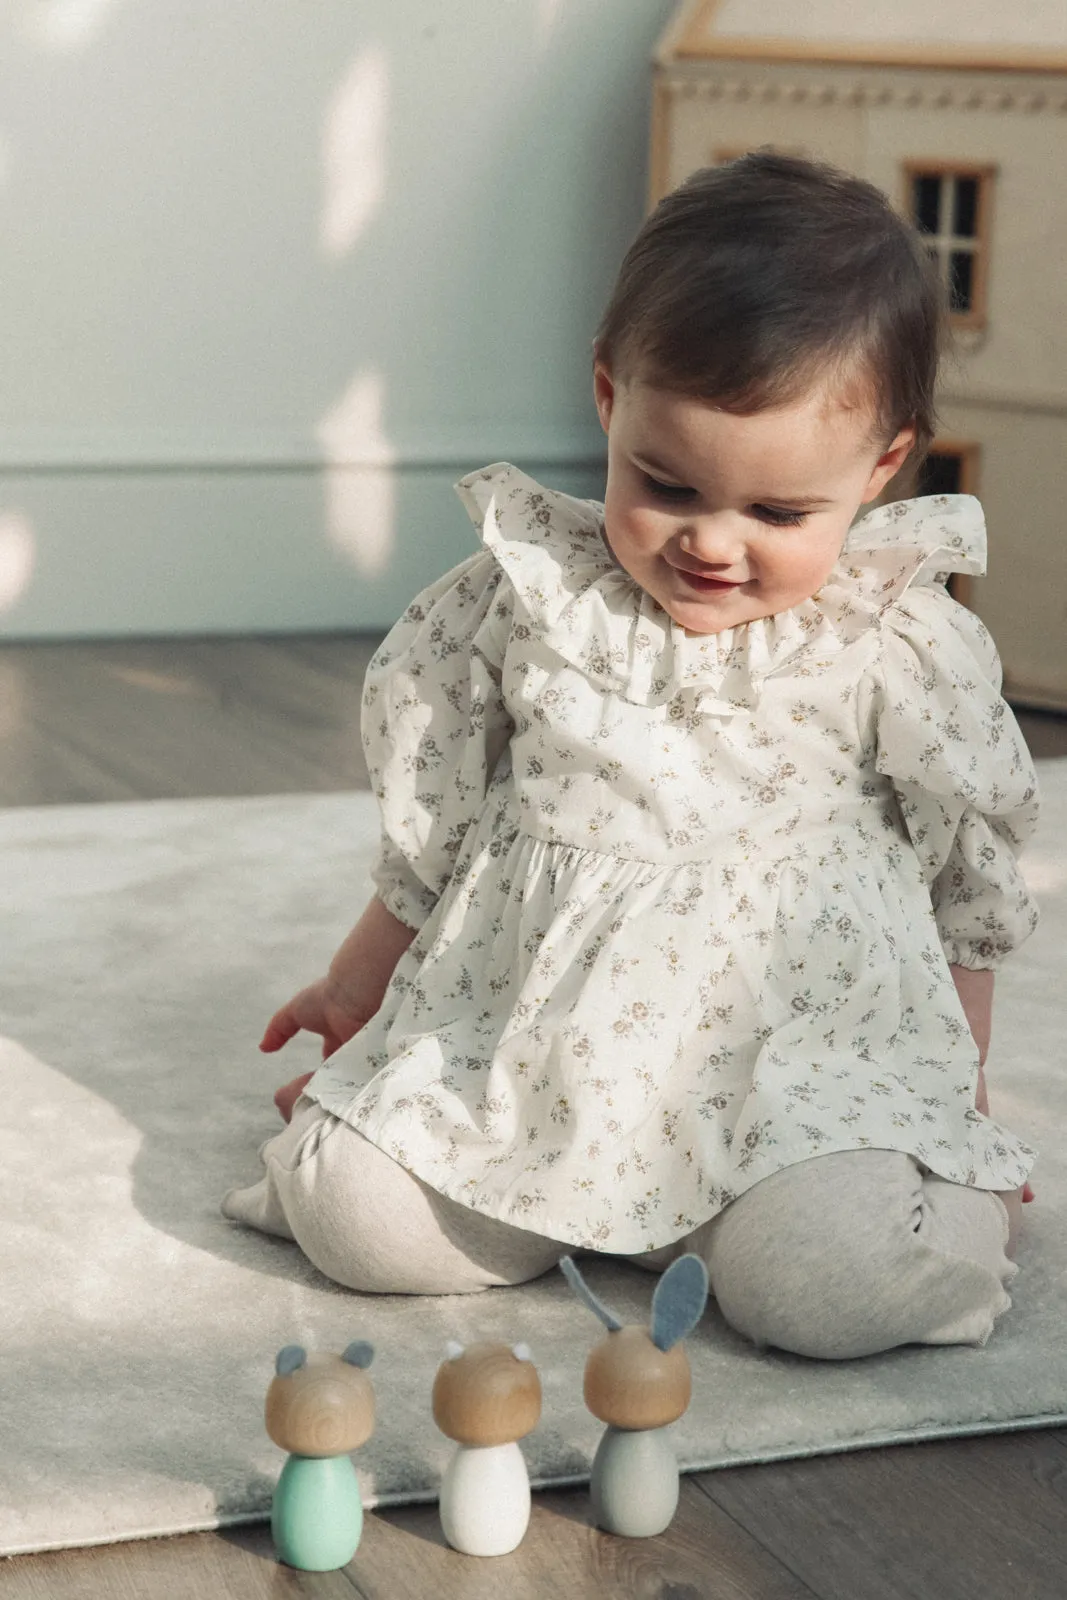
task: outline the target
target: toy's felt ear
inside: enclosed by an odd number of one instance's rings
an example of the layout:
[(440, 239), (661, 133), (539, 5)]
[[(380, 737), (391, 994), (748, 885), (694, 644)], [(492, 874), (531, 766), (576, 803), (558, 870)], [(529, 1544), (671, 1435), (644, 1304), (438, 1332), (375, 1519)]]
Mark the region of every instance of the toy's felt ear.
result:
[(358, 1368), (366, 1368), (370, 1366), (374, 1356), (374, 1347), (367, 1342), (358, 1340), (351, 1342), (342, 1354), (342, 1360)]
[(652, 1307), (651, 1337), (656, 1347), (665, 1352), (690, 1332), (702, 1316), (707, 1297), (709, 1284), (707, 1269), (702, 1258), (694, 1254), (687, 1254), (678, 1258), (662, 1275), (654, 1293)]
[(277, 1354), (275, 1366), (276, 1374), (283, 1377), (290, 1375), (304, 1366), (306, 1362), (306, 1352), (304, 1348), (298, 1345), (289, 1345), (282, 1348)]
[(445, 1356), (447, 1360), (454, 1361), (463, 1355), (465, 1347), (461, 1342), (449, 1339), (446, 1344)]
[(574, 1262), (570, 1256), (564, 1256), (559, 1263), (560, 1268), (572, 1289), (605, 1325), (610, 1332), (618, 1331), (622, 1326), (621, 1322), (607, 1309), (586, 1284)]
[(519, 1361), (532, 1362), (532, 1352), (530, 1346), (523, 1341), (512, 1346), (512, 1353)]

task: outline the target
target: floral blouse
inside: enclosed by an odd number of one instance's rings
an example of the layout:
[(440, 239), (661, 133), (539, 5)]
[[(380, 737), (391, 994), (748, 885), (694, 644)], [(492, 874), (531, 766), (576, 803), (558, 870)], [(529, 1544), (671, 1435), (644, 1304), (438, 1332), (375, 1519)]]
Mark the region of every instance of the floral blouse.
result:
[(1035, 773), (1014, 718), (1000, 695), (999, 659), (982, 622), (947, 596), (945, 576), (984, 570), (985, 531), (979, 502), (963, 495), (891, 503), (858, 521), (823, 589), (791, 610), (712, 635), (687, 634), (616, 562), (603, 536), (602, 507), (545, 490), (513, 467), (497, 464), (458, 485), (484, 547), (420, 593), (382, 644), (365, 677), (362, 734), (384, 829), (373, 877), (384, 905), (418, 933), (398, 964), (378, 1014), (318, 1071), (306, 1092), (438, 1191), (481, 1212), (576, 1246), (630, 1254), (678, 1240), (769, 1173), (819, 1154), (862, 1147), (901, 1149), (950, 1181), (996, 1190), (1021, 1185), (1035, 1151), (975, 1108), (978, 1055), (948, 967), (994, 968), (1032, 932), (1037, 916), (1015, 860), (1037, 817)]

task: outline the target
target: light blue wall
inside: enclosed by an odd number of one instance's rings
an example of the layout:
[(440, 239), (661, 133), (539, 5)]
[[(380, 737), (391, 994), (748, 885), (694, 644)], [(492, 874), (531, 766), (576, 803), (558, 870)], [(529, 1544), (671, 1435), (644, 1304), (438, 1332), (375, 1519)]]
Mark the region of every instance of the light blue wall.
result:
[(414, 591), (474, 549), (474, 536), (447, 485), (467, 470), (504, 457), (573, 492), (598, 493), (602, 447), (589, 396), (589, 343), (618, 261), (643, 212), (652, 45), (673, 6), (669, 0), (235, 0), (14, 0), (0, 20), (0, 249), (0, 632), (9, 637), (388, 626)]

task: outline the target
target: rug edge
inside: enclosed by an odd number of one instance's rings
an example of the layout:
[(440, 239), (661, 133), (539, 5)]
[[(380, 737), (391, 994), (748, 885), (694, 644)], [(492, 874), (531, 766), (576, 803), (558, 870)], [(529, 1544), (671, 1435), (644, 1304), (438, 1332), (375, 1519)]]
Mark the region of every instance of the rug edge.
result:
[[(684, 1459), (678, 1469), (684, 1475), (793, 1460), (799, 1460), (951, 1438), (963, 1438), (1036, 1431), (1067, 1424), (1067, 1413), (1059, 1412), (1003, 1421), (871, 1433), (817, 1446), (760, 1451)], [(7, 1546), (0, 1542), (0, 1560), (66, 1550), (178, 1537), (185, 1535), (267, 1523), (270, 1519), (270, 1507), (160, 1528), (145, 1528), (88, 1539), (58, 1540)], [(368, 1494), (363, 1501), (365, 1511), (437, 1503), (437, 1492), (420, 1491), (412, 1493)], [(531, 1488), (534, 1493), (582, 1486), (589, 1483), (589, 1472), (531, 1479)]]

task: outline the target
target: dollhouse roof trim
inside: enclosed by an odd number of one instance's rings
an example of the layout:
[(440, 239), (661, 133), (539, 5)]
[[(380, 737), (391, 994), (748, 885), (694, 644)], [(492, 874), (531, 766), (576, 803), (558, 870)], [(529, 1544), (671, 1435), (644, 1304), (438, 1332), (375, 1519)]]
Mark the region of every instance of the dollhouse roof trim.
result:
[(973, 0), (943, 0), (933, 9), (927, 0), (896, 0), (894, 6), (858, 12), (853, 0), (686, 0), (670, 23), (656, 54), (660, 67), (690, 62), (719, 60), (1056, 73), (1067, 73), (1067, 7), (1059, 0), (1022, 0), (1010, 9), (997, 0), (980, 5)]

